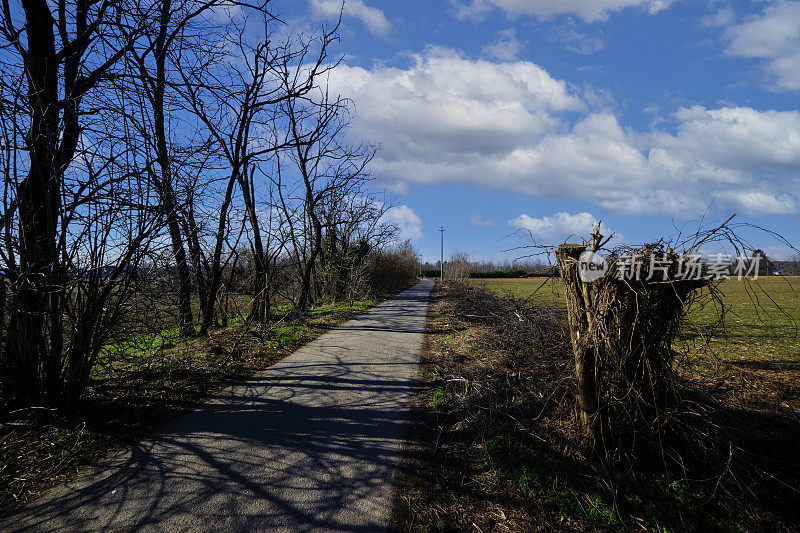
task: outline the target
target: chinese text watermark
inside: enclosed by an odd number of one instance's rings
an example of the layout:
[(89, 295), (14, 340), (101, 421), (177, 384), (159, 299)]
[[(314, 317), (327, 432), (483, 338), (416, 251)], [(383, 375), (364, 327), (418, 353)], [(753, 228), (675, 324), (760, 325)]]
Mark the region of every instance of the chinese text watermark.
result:
[(605, 276), (610, 270), (613, 277), (620, 280), (637, 281), (666, 281), (700, 279), (720, 280), (734, 278), (741, 280), (746, 277), (757, 279), (761, 269), (762, 256), (736, 256), (720, 253), (704, 257), (699, 254), (676, 255), (667, 253), (657, 254), (622, 254), (615, 257), (610, 261), (597, 252), (586, 251), (581, 254), (578, 263), (579, 278), (585, 282), (595, 281)]

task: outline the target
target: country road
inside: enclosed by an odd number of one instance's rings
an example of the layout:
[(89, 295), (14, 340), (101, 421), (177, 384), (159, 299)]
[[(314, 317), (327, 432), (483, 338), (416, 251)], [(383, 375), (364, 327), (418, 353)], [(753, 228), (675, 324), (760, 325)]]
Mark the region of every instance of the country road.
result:
[(232, 388), (222, 391), (201, 409), (172, 421), (142, 442), (66, 485), (59, 486), (0, 524), (2, 531), (212, 531), (216, 532), (299, 531), (380, 531), (386, 527), (391, 510), (393, 473), (403, 449), (409, 407), (419, 361), (432, 282), (426, 281), (318, 338), (265, 371)]

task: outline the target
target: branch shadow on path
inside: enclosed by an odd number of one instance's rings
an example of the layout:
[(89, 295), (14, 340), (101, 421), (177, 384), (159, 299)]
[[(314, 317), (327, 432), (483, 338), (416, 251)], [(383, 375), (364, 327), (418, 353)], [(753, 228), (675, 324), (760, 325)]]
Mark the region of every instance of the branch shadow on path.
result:
[(190, 531), (377, 531), (386, 528), (392, 500), (392, 474), (402, 455), (408, 422), (408, 407), (414, 391), (430, 286), (423, 283), (322, 337), (267, 370), (230, 389), (219, 393), (200, 410), (176, 419), (125, 452), (103, 462), (82, 477), (57, 488), (0, 525), (6, 531)]

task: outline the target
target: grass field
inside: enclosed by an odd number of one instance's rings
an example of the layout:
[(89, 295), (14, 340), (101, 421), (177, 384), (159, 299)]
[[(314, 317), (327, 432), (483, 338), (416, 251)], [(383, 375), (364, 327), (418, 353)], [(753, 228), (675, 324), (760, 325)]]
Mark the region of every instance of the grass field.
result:
[[(677, 340), (675, 349), (688, 355), (706, 352), (704, 343), (709, 342), (710, 354), (730, 363), (776, 370), (800, 370), (800, 276), (786, 277), (763, 277), (753, 281), (726, 280), (719, 287), (723, 296), (721, 305), (709, 301), (706, 306), (691, 306), (687, 322)], [(563, 290), (558, 279), (525, 278), (521, 279), (471, 279), (472, 283), (501, 294), (528, 299), (534, 304), (563, 307)], [(724, 309), (724, 321), (721, 326), (719, 322), (719, 312)]]
[(528, 299), (534, 304), (545, 305), (552, 305), (563, 307), (563, 289), (560, 282), (557, 278), (533, 278), (511, 279), (473, 279), (469, 281), (474, 284), (493, 291), (500, 294), (517, 298)]

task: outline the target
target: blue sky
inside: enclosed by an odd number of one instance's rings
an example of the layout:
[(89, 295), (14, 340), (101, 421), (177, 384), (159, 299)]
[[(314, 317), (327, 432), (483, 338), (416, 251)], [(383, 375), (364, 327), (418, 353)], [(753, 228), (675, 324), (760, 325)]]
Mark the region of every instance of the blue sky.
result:
[[(554, 244), (575, 233), (585, 235), (598, 218), (629, 244), (674, 234), (674, 225), (696, 227), (700, 217), (721, 221), (736, 212), (738, 221), (762, 225), (782, 234), (797, 247), (800, 235), (800, 1), (652, 0), (471, 0), (429, 1), (346, 0), (339, 49), (347, 61), (329, 81), (333, 89), (354, 100), (357, 112), (350, 134), (382, 145), (373, 167), (378, 185), (394, 192), (398, 206), (391, 214), (425, 259), (439, 257), (439, 225), (445, 225), (446, 253), (462, 249), (477, 258), (515, 258), (521, 253), (502, 251), (531, 241)], [(309, 0), (274, 4), (289, 25), (313, 27), (338, 16), (340, 0)], [(744, 236), (776, 257), (795, 253), (766, 234), (751, 233)]]

